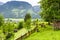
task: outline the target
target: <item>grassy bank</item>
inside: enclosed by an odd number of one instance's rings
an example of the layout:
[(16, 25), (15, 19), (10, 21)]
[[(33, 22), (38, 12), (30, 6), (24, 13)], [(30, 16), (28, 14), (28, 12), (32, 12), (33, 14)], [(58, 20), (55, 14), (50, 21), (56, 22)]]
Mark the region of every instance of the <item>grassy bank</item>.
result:
[(58, 31), (54, 31), (52, 27), (48, 28), (45, 28), (47, 29), (43, 28), (39, 31), (41, 32), (36, 32), (30, 35), (28, 38), (24, 39), (25, 40), (60, 40), (60, 30)]

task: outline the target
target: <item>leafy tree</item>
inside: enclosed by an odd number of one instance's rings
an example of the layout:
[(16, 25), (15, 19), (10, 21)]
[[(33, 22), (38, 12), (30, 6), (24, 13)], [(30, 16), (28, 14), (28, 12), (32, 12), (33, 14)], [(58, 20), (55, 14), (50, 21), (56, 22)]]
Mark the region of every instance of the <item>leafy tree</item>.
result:
[(25, 16), (24, 20), (25, 22), (29, 19), (31, 19), (31, 17), (30, 13), (27, 13)]
[(0, 30), (0, 40), (4, 40), (5, 39), (5, 35), (4, 35), (2, 30)]
[(23, 22), (19, 22), (18, 29), (24, 28), (23, 27)]
[(8, 22), (4, 23), (3, 28), (3, 32), (6, 36), (6, 40), (7, 40), (11, 37), (14, 36), (14, 27), (15, 29), (14, 23), (13, 23), (8, 20)]
[(4, 18), (1, 14), (0, 16), (0, 26), (2, 26), (4, 22)]
[(14, 28), (13, 23), (9, 22), (8, 22), (4, 24), (3, 27), (3, 31), (4, 33), (13, 32), (15, 27)]
[(26, 28), (29, 29), (30, 29), (31, 25), (31, 16), (28, 12), (25, 16), (24, 20)]
[(42, 10), (40, 14), (42, 18), (46, 21), (51, 22), (56, 21), (54, 20), (59, 21), (60, 19), (60, 5), (59, 7), (60, 3), (60, 0), (42, 0), (38, 3), (40, 3), (41, 9)]
[(36, 31), (39, 32), (39, 21), (40, 20), (36, 19)]

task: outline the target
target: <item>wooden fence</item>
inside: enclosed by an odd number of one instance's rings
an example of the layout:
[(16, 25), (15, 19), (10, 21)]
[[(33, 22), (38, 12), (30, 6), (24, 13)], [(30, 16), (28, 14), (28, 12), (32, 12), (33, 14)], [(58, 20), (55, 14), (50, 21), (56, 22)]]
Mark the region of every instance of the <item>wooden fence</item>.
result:
[(22, 39), (26, 38), (36, 31), (37, 27), (35, 27), (35, 28), (29, 31), (23, 35), (16, 39), (17, 40), (24, 40)]

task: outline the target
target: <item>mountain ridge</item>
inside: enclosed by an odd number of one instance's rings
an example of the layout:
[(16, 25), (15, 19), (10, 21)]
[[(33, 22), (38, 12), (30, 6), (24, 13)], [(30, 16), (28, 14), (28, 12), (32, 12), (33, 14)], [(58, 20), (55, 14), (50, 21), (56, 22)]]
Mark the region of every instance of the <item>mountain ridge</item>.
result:
[[(9, 1), (6, 3), (0, 6), (0, 13), (2, 13), (5, 18), (24, 18), (25, 15), (26, 15), (27, 12), (30, 10), (31, 13), (33, 13), (31, 15), (33, 19), (34, 17), (36, 18), (39, 15), (32, 9), (34, 7), (30, 4), (28, 2), (24, 2), (24, 1)], [(21, 15), (23, 15), (21, 16)], [(36, 9), (35, 9), (36, 10)], [(32, 12), (33, 11), (33, 12)], [(33, 14), (34, 14), (34, 15)], [(35, 15), (36, 14), (36, 15)], [(34, 16), (34, 17), (33, 16)], [(36, 17), (35, 16), (36, 16)], [(39, 18), (39, 17), (38, 18)]]

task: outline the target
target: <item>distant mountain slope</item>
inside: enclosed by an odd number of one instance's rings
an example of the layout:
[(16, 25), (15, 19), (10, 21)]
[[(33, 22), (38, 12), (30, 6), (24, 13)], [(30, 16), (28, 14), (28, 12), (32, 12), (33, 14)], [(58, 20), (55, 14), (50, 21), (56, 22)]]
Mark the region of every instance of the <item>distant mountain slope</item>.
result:
[(37, 13), (40, 11), (40, 6), (38, 4), (37, 6), (33, 6), (33, 11)]
[[(25, 18), (23, 17), (27, 14), (26, 13), (30, 12), (28, 11), (30, 10), (32, 18), (35, 18), (33, 17), (38, 18), (39, 18), (38, 14), (36, 13), (39, 11), (34, 11), (40, 8), (35, 9), (31, 9), (35, 7), (31, 7), (33, 6), (27, 2), (21, 1), (10, 1), (6, 3), (0, 6), (0, 13), (2, 13), (3, 14), (5, 18)], [(33, 14), (34, 14), (34, 15), (33, 16)]]
[(28, 9), (32, 7), (32, 5), (26, 2), (20, 1), (10, 1), (8, 2), (3, 5), (4, 7), (12, 9), (13, 8), (19, 8)]
[(1, 6), (0, 9), (4, 9), (0, 11), (2, 11), (11, 10), (15, 8), (22, 9), (28, 9), (32, 7), (29, 3), (21, 1), (10, 1), (6, 3)]

